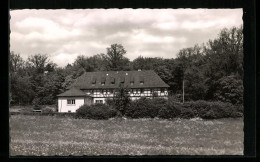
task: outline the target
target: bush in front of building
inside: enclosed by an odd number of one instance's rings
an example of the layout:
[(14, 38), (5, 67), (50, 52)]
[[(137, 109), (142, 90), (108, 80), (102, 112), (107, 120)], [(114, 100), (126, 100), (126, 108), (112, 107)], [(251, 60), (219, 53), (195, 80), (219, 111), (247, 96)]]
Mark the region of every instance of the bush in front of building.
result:
[(104, 104), (96, 104), (92, 105), (84, 105), (80, 107), (80, 108), (76, 110), (76, 118), (93, 119), (108, 119), (116, 116), (117, 114), (117, 110), (112, 107), (108, 105)]
[(143, 97), (140, 98), (140, 99), (132, 101), (128, 104), (125, 111), (125, 115), (126, 117), (135, 118), (151, 118), (158, 117), (158, 113), (160, 110), (161, 109), (165, 108), (167, 104), (167, 101), (164, 99), (157, 98), (151, 99)]
[(181, 105), (178, 103), (174, 102), (174, 100), (168, 100), (167, 105), (165, 107), (161, 107), (158, 112), (158, 117), (161, 118), (166, 119), (170, 119), (175, 118), (180, 116), (182, 108), (183, 108), (182, 105)]
[(113, 99), (113, 104), (116, 109), (122, 114), (120, 115), (125, 115), (126, 108), (130, 102), (129, 93), (128, 95), (129, 89), (121, 87), (117, 90), (116, 89), (116, 93), (114, 98)]
[(186, 102), (184, 104), (176, 102), (172, 100), (166, 100), (158, 98), (151, 99), (142, 97), (138, 100), (131, 101), (126, 108), (125, 115), (126, 117), (135, 118), (152, 118), (157, 117), (165, 119), (180, 118), (184, 118), (188, 119), (190, 118), (199, 117), (205, 119), (210, 119), (227, 118), (231, 117), (234, 118), (243, 116), (242, 109), (242, 105), (234, 105), (230, 103), (226, 103), (218, 101), (206, 101), (202, 100)]

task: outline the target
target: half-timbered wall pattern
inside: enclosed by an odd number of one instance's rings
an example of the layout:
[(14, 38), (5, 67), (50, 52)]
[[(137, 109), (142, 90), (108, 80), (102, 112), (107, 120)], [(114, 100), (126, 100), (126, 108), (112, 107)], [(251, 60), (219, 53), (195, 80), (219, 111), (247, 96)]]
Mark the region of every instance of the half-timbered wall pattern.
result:
[[(161, 88), (152, 88), (150, 89), (130, 89), (129, 94), (130, 97), (151, 97), (155, 96), (154, 94), (159, 97), (164, 97), (168, 96), (168, 92), (167, 89)], [(108, 98), (112, 98), (113, 97), (115, 93), (113, 89), (97, 89), (93, 90), (84, 90), (84, 92), (88, 95), (92, 97)]]

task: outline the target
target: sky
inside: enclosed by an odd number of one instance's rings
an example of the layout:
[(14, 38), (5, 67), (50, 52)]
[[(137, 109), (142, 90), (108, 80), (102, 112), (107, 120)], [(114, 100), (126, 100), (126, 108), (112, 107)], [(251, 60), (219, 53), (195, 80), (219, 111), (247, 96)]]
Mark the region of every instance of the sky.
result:
[(36, 10), (27, 9), (23, 10), (10, 10), (11, 17), (10, 24), (11, 33), (10, 36), (10, 51), (18, 53), (25, 59), (34, 54), (47, 54), (52, 62), (56, 63), (58, 66), (63, 67), (69, 63), (73, 63), (79, 55), (91, 56), (102, 53), (106, 54), (106, 49), (112, 44), (122, 44), (127, 52), (124, 56), (132, 60), (139, 56), (148, 57), (152, 57), (175, 58), (181, 49), (191, 47), (197, 44), (206, 43), (209, 39), (213, 39), (217, 37), (221, 29), (235, 26), (239, 26), (243, 24), (242, 15), (242, 9), (120, 9), (80, 9), (68, 10), (64, 9), (56, 10)]

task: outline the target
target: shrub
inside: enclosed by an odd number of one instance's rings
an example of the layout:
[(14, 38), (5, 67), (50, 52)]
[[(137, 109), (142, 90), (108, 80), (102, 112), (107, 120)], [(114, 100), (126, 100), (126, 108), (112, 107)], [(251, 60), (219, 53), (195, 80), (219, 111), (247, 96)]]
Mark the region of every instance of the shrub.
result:
[(125, 115), (125, 116), (133, 118), (153, 118), (158, 116), (158, 113), (160, 109), (164, 109), (165, 108), (167, 103), (165, 99), (162, 99), (158, 98), (152, 99), (141, 97), (139, 100), (131, 101), (126, 108)]
[(113, 108), (110, 106), (103, 104), (96, 104), (92, 105), (84, 105), (79, 108), (76, 112), (76, 118), (94, 119), (108, 119), (117, 115), (117, 111)]
[(192, 109), (188, 108), (182, 107), (181, 111), (178, 117), (186, 119), (189, 119), (195, 117), (195, 115)]
[(240, 113), (239, 112), (239, 106), (232, 105), (231, 103), (226, 103), (218, 101), (216, 102), (204, 101), (198, 100), (200, 101), (195, 101), (187, 103), (186, 102), (186, 106), (188, 105), (193, 112), (195, 117), (199, 117), (207, 119), (225, 118), (230, 117), (239, 117), (243, 115)]
[(181, 111), (182, 107), (180, 105), (173, 102), (168, 102), (168, 103), (165, 107), (161, 107), (158, 113), (158, 117), (161, 118), (165, 119), (169, 119), (177, 117), (181, 114)]

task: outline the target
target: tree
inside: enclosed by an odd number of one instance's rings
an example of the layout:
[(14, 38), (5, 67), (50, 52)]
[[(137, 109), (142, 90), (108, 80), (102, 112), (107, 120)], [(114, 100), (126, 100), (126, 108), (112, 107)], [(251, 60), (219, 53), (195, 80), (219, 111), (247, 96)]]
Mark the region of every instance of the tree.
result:
[(112, 101), (113, 104), (119, 112), (123, 115), (125, 114), (126, 107), (129, 103), (130, 102), (129, 93), (129, 89), (127, 88), (125, 88), (121, 86), (119, 88), (115, 90), (115, 94)]
[(10, 76), (10, 84), (11, 102), (12, 100), (11, 104), (29, 104), (31, 103), (33, 99), (35, 94), (30, 83), (30, 77), (26, 76), (23, 77), (17, 74), (14, 74)]
[(21, 54), (16, 54), (12, 51), (10, 54), (10, 60), (9, 58), (10, 66), (10, 72), (17, 72), (23, 68), (24, 66), (24, 61), (20, 55)]
[(46, 64), (48, 65), (45, 66), (45, 71), (51, 72), (55, 71), (56, 67), (57, 69), (57, 64), (50, 62)]
[(243, 80), (241, 80), (238, 76), (232, 75), (230, 76), (225, 76), (218, 80), (217, 83), (216, 91), (214, 94), (215, 99), (218, 100), (225, 102), (229, 102), (233, 104), (242, 104), (243, 102)]
[(240, 28), (234, 27), (230, 29), (222, 29), (217, 39), (209, 40), (209, 41), (206, 46), (204, 46), (205, 59), (207, 63), (205, 67), (206, 85), (209, 87), (207, 93), (207, 99), (214, 99), (214, 94), (217, 90), (216, 88), (218, 83), (216, 81), (225, 76), (235, 75), (242, 80), (243, 78), (243, 32), (242, 26), (238, 27)]
[(44, 105), (55, 104), (56, 102), (56, 96), (64, 91), (65, 89), (63, 86), (64, 81), (65, 83), (65, 77), (63, 71), (60, 69), (57, 70), (53, 72), (50, 72), (45, 75), (44, 75), (42, 79), (43, 85), (36, 87), (36, 91), (34, 101), (33, 99), (33, 104), (36, 105)]
[(28, 61), (28, 65), (32, 67), (35, 71), (37, 73), (44, 73), (45, 67), (47, 64), (48, 63), (49, 63), (48, 57), (45, 53), (44, 55), (42, 54), (37, 54), (29, 56)]
[(105, 59), (107, 63), (108, 67), (108, 70), (117, 71), (121, 70), (125, 70), (130, 69), (129, 65), (130, 62), (128, 58), (124, 57), (125, 53), (126, 55), (126, 50), (124, 48), (121, 44), (113, 44), (108, 48), (107, 49), (107, 54), (105, 55)]

